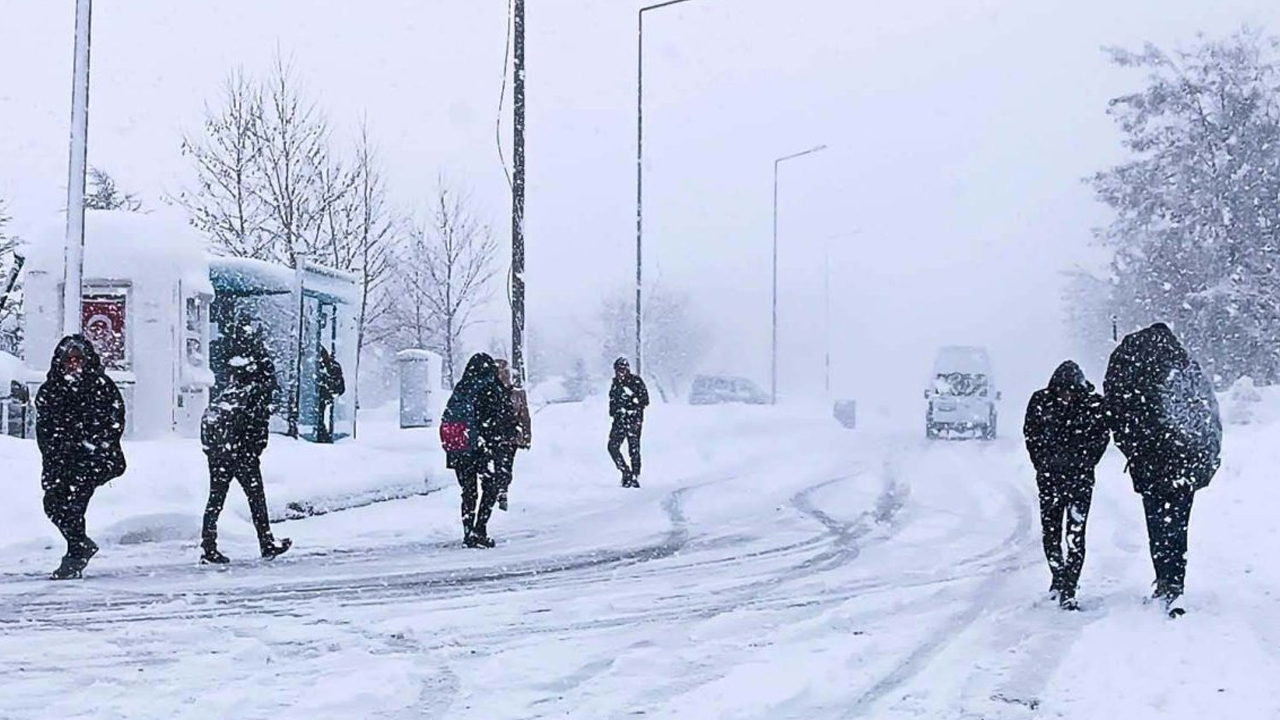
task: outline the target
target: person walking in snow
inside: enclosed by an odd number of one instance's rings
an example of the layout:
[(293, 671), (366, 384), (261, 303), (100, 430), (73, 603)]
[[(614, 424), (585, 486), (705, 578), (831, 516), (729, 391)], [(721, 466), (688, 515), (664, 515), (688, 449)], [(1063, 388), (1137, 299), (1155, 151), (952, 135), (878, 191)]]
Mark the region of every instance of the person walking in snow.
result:
[(513, 478), (514, 461), (517, 451), (531, 448), (531, 417), (528, 409), (527, 396), (522, 388), (518, 389), (514, 387), (509, 364), (505, 359), (496, 359), (497, 374), (503, 399), (502, 409), (509, 417), (500, 424), (508, 430), (507, 437), (495, 448), (494, 470), (497, 487), (497, 507), (507, 512), (509, 491)]
[(318, 421), (316, 429), (316, 443), (331, 444), (334, 440), (334, 399), (344, 394), (346, 389), (342, 367), (326, 347), (321, 346), (317, 364), (317, 377)]
[[(640, 488), (639, 480), (641, 473), (641, 439), (645, 411), (650, 402), (647, 389), (642, 379), (631, 372), (627, 358), (618, 358), (614, 364), (615, 375), (609, 394), (609, 412), (612, 422), (608, 445), (609, 454), (622, 475), (622, 488)], [(630, 463), (622, 456), (621, 447), (625, 441), (628, 445)]]
[(45, 383), (41, 386), (36, 399), (36, 435), (42, 462), (43, 503), (46, 514), (64, 537), (67, 545), (66, 553), (51, 578), (60, 580), (78, 577), (99, 548), (86, 534), (85, 517), (90, 500), (97, 488), (124, 473), (126, 464), (120, 441), (125, 429), (126, 414), (123, 399), (116, 385), (107, 375), (97, 352), (87, 339), (78, 334), (62, 338), (55, 349)]
[(1085, 557), (1086, 526), (1095, 480), (1095, 469), (1104, 454), (1110, 438), (1102, 400), (1076, 363), (1067, 360), (1057, 368), (1047, 387), (1032, 394), (1025, 416), (1024, 433), (1027, 449), (1036, 472), (1044, 550), (1052, 577), (1050, 592), (1064, 609), (1077, 609), (1076, 592)]
[(1135, 491), (1142, 495), (1153, 565), (1156, 577), (1153, 598), (1173, 617), (1184, 613), (1179, 601), (1185, 589), (1189, 521), (1195, 493), (1208, 486), (1219, 466), (1222, 429), (1216, 397), (1207, 378), (1167, 325), (1158, 323), (1125, 337), (1110, 357), (1104, 384), (1107, 417), (1117, 446), (1125, 456)]
[(272, 401), (277, 385), (274, 366), (260, 337), (251, 334), (240, 347), (240, 352), (228, 359), (225, 385), (205, 410), (201, 425), (201, 441), (209, 465), (210, 489), (202, 526), (202, 563), (225, 564), (230, 560), (217, 548), (217, 524), (232, 483), (238, 482), (246, 495), (262, 558), (270, 560), (291, 549), (291, 541), (286, 538), (277, 543), (272, 533), (261, 471), (260, 458), (268, 443)]
[(461, 511), (465, 546), (471, 548), (492, 548), (496, 543), (488, 536), (487, 527), (498, 495), (498, 482), (492, 467), (499, 447), (512, 436), (511, 415), (504, 406), (504, 398), (498, 378), (496, 362), (488, 354), (478, 353), (470, 359), (447, 404), (441, 420), (440, 434), (447, 461), (447, 467), (455, 471), (461, 490)]

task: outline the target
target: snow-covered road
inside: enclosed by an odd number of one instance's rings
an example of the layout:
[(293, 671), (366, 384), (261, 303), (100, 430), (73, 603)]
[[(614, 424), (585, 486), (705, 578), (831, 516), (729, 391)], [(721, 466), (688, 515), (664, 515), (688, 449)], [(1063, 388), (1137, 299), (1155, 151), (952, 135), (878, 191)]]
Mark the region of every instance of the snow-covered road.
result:
[[(0, 718), (532, 718), (536, 717), (847, 718), (1202, 717), (1231, 711), (1231, 717), (1280, 717), (1274, 578), (1260, 543), (1278, 539), (1257, 500), (1271, 488), (1252, 463), (1275, 458), (1230, 453), (1222, 482), (1205, 495), (1194, 520), (1189, 618), (1172, 623), (1140, 603), (1150, 577), (1140, 510), (1114, 457), (1100, 472), (1080, 613), (1064, 614), (1042, 599), (1046, 586), (1032, 478), (1018, 442), (928, 443), (902, 430), (845, 432), (819, 414), (672, 408), (653, 418), (644, 490), (618, 490), (586, 411), (557, 408), (539, 422), (539, 449), (522, 460), (511, 513), (494, 519), (497, 550), (468, 552), (457, 543), (456, 489), (281, 524), (298, 549), (273, 563), (246, 561), (224, 569), (200, 568), (190, 539), (106, 546), (83, 582), (52, 584), (6, 549), (0, 556)], [(227, 536), (227, 553), (248, 558), (253, 544), (246, 532)], [(1264, 430), (1251, 430), (1241, 443), (1267, 445)]]

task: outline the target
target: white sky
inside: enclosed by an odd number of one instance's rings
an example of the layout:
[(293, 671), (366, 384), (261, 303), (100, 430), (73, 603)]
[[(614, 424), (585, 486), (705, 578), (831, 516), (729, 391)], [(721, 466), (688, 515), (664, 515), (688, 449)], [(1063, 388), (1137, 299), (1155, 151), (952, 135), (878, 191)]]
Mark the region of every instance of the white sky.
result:
[[(833, 349), (837, 391), (877, 402), (917, 397), (935, 345), (956, 342), (990, 344), (1007, 388), (1020, 398), (1062, 359), (1058, 271), (1095, 257), (1087, 248), (1090, 228), (1107, 219), (1080, 179), (1119, 158), (1118, 136), (1105, 113), (1107, 99), (1137, 85), (1140, 77), (1109, 67), (1100, 46), (1188, 42), (1197, 31), (1224, 34), (1247, 22), (1280, 31), (1280, 5), (1271, 0), (905, 0), (888, 4), (837, 0), (701, 0), (648, 15), (646, 26), (646, 232), (648, 277), (689, 289), (716, 330), (717, 349), (709, 368), (767, 379), (772, 159), (823, 142), (829, 151), (785, 165), (781, 194), (782, 387), (793, 395), (819, 388), (822, 374), (822, 248), (831, 242)], [(263, 71), (279, 48), (346, 136), (365, 113), (383, 153), (396, 200), (407, 206), (426, 197), (440, 172), (469, 183), (503, 238), (509, 235), (509, 201), (493, 138), (505, 31), (506, 0), (96, 0), (94, 17), (90, 159), (155, 206), (162, 191), (180, 186), (187, 166), (177, 149), (182, 131), (198, 129), (202, 109), (232, 67)], [(634, 277), (635, 3), (630, 0), (528, 0), (528, 223), (530, 311), (534, 324), (564, 328), (600, 294)], [(64, 205), (74, 0), (0, 0), (0, 195), (9, 198), (19, 229), (43, 226)], [(509, 143), (509, 105), (502, 135)]]

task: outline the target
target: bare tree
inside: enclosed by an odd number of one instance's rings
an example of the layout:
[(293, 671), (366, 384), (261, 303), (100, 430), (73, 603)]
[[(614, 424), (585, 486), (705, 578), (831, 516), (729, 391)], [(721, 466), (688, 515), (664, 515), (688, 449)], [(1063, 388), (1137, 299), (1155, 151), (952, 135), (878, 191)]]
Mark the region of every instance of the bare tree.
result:
[(386, 196), (386, 187), (377, 153), (370, 140), (367, 125), (362, 122), (351, 169), (346, 172), (334, 162), (325, 170), (322, 196), (334, 199), (327, 203), (317, 242), (321, 259), (335, 267), (355, 273), (360, 279), (361, 298), (358, 324), (357, 357), (363, 349), (370, 334), (368, 328), (380, 324), (389, 311), (392, 294), (383, 291), (390, 278), (403, 224), (394, 216)]
[(182, 152), (194, 161), (197, 179), (196, 189), (181, 192), (174, 200), (189, 212), (192, 224), (233, 255), (263, 259), (275, 257), (270, 248), (270, 238), (265, 230), (266, 212), (260, 196), (261, 151), (258, 141), (264, 108), (261, 90), (245, 76), (242, 70), (235, 70), (224, 83), (221, 108), (216, 111), (206, 107), (203, 138), (183, 137)]
[[(0, 199), (0, 281), (6, 285), (0, 288), (0, 292), (9, 291), (0, 314), (0, 349), (15, 354), (21, 354), (22, 327), (20, 321), (23, 297), (20, 276), (14, 276), (15, 283), (13, 288), (8, 288), (7, 284), (16, 267), (16, 251), (20, 240), (9, 233), (8, 229), (11, 219), (7, 212), (5, 200)], [(2, 393), (8, 389), (0, 389)]]
[(89, 176), (90, 192), (86, 195), (84, 203), (86, 209), (97, 210), (123, 210), (131, 212), (140, 212), (143, 205), (134, 193), (127, 192), (119, 189), (113, 177), (109, 173), (95, 167), (90, 169)]
[(407, 295), (398, 299), (399, 313), (422, 319), (419, 341), (428, 342), (444, 356), (446, 378), (451, 387), (457, 379), (457, 367), (461, 364), (462, 337), (475, 323), (475, 313), (490, 300), (498, 243), (489, 226), (481, 221), (467, 192), (456, 190), (441, 178), (427, 222), (412, 231), (408, 245), (406, 262), (400, 263), (400, 278), (407, 291)]
[(262, 119), (254, 126), (260, 179), (256, 192), (266, 212), (265, 230), (270, 239), (270, 258), (296, 266), (299, 252), (310, 255), (323, 253), (322, 226), (329, 207), (340, 200), (346, 182), (335, 181), (342, 172), (330, 156), (328, 123), (324, 116), (302, 91), (289, 66), (278, 57), (263, 95)]

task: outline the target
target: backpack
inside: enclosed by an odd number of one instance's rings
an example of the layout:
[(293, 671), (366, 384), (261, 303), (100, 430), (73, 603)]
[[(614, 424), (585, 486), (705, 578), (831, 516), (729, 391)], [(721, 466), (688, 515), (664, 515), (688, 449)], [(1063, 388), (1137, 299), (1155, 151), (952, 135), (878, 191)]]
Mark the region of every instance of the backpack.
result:
[[(1197, 489), (1207, 486), (1218, 467), (1222, 431), (1217, 401), (1212, 387), (1200, 368), (1165, 325), (1155, 325), (1126, 337), (1110, 357), (1104, 385), (1108, 413), (1116, 444), (1132, 464), (1149, 474), (1159, 474), (1169, 481), (1187, 477)], [(1144, 483), (1154, 478), (1141, 478)]]
[(443, 449), (448, 453), (470, 452), (478, 447), (478, 427), (474, 393), (455, 393), (449, 400), (441, 419), (440, 434)]

